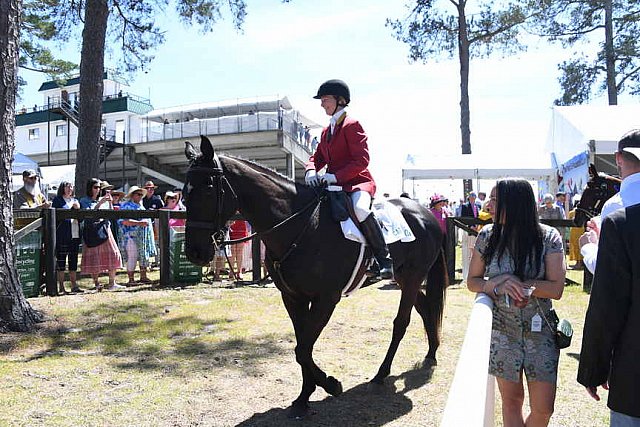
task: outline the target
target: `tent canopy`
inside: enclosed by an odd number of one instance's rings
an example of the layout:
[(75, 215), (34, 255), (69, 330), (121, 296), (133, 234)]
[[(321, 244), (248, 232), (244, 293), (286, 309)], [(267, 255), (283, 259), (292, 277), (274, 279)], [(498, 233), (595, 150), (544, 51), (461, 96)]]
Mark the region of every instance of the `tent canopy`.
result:
[(25, 169), (31, 169), (38, 170), (38, 163), (27, 156), (23, 154), (18, 152), (14, 152), (12, 167), (12, 174), (17, 175), (21, 174)]
[(640, 128), (640, 105), (591, 105), (569, 106), (557, 106), (552, 109), (552, 116), (547, 141), (547, 151), (554, 154), (559, 167), (580, 153), (590, 151), (600, 155), (612, 155), (617, 149), (617, 142), (623, 134), (631, 130)]
[(552, 167), (550, 157), (543, 154), (537, 155), (522, 155), (518, 156), (508, 155), (500, 155), (482, 156), (474, 154), (465, 155), (420, 157), (409, 155), (402, 170), (403, 180), (412, 179), (496, 179), (509, 176), (514, 177), (520, 177), (531, 180), (545, 180), (555, 178), (557, 172)]

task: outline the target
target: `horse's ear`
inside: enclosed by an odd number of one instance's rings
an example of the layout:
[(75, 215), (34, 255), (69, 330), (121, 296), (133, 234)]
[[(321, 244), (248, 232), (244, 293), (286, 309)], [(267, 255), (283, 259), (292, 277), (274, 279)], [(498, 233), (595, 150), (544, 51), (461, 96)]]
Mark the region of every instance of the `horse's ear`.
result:
[(193, 161), (197, 156), (198, 154), (193, 146), (189, 141), (185, 141), (185, 155), (189, 161)]
[(206, 136), (202, 135), (201, 136), (201, 141), (200, 150), (205, 160), (212, 160), (214, 155), (214, 150), (210, 141)]
[(598, 175), (598, 173), (595, 164), (591, 163), (589, 166), (589, 174), (593, 177), (597, 177)]

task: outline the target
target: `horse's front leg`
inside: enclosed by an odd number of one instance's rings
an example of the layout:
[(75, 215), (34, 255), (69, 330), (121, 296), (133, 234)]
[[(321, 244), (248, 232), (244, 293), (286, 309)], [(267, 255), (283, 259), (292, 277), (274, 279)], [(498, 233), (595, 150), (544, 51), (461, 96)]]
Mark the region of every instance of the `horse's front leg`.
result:
[(308, 403), (309, 398), (315, 390), (317, 384), (334, 396), (342, 393), (342, 386), (335, 378), (327, 376), (315, 363), (312, 356), (314, 345), (331, 316), (339, 298), (324, 297), (311, 303), (293, 298), (283, 293), (283, 300), (294, 326), (296, 337), (296, 360), (302, 368), (303, 382), (302, 389), (299, 396), (293, 402), (290, 410), (289, 417), (298, 418), (304, 417), (307, 413), (309, 408)]
[(400, 277), (396, 277), (397, 281), (401, 288), (401, 298), (397, 314), (394, 320), (392, 338), (386, 355), (376, 375), (370, 382), (378, 384), (382, 384), (384, 379), (390, 374), (391, 366), (400, 342), (405, 334), (410, 321), (411, 312), (414, 305), (421, 281), (414, 277), (404, 278)]

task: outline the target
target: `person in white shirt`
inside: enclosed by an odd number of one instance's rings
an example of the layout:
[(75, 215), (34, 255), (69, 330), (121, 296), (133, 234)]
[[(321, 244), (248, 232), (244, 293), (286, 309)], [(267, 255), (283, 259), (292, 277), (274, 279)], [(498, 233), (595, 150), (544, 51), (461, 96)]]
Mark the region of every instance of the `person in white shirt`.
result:
[(618, 143), (618, 149), (615, 154), (616, 163), (622, 178), (622, 182), (620, 187), (620, 191), (609, 199), (603, 206), (600, 217), (597, 217), (588, 222), (588, 231), (580, 237), (579, 242), (584, 263), (586, 268), (592, 273), (594, 272), (597, 259), (599, 234), (600, 230), (600, 219), (605, 217), (619, 209), (640, 203), (640, 129), (636, 129), (625, 134)]

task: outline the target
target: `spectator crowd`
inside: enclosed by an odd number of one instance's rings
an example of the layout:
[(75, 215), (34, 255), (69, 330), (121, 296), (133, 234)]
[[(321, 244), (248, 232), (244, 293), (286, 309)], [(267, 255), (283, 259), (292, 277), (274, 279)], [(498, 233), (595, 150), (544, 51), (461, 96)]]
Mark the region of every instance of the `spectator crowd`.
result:
[[(124, 218), (119, 220), (96, 219), (68, 219), (59, 221), (56, 227), (56, 244), (55, 248), (58, 294), (85, 292), (78, 285), (78, 273), (92, 277), (94, 291), (123, 289), (129, 286), (152, 283), (148, 273), (159, 266), (158, 233), (158, 222), (148, 218), (131, 219)], [(14, 193), (14, 209), (40, 209), (52, 207), (58, 209), (115, 210), (151, 211), (156, 210), (186, 211), (182, 198), (182, 189), (176, 188), (164, 192), (163, 197), (156, 193), (158, 186), (151, 180), (145, 182), (143, 186), (131, 185), (126, 193), (116, 189), (105, 180), (90, 178), (81, 194), (76, 193), (73, 183), (64, 181), (59, 184), (56, 195), (50, 202), (41, 189), (37, 172), (33, 170), (25, 170), (22, 175), (24, 185)], [(214, 280), (221, 280), (221, 273), (227, 273), (230, 280), (241, 280), (243, 273), (250, 268), (250, 250), (248, 244), (233, 245), (228, 257), (217, 256), (211, 266), (209, 273), (214, 275)], [(239, 220), (228, 223), (232, 231), (232, 238), (244, 237), (249, 234), (248, 222)], [(185, 219), (170, 218), (169, 227), (176, 230), (185, 225)], [(128, 280), (124, 283), (116, 283), (116, 273), (122, 269), (126, 270)], [(109, 277), (106, 285), (100, 283), (100, 274), (105, 274)], [(18, 228), (25, 225), (19, 218), (15, 223)], [(64, 285), (67, 274), (70, 285), (69, 289)], [(230, 268), (225, 268), (227, 257)]]

